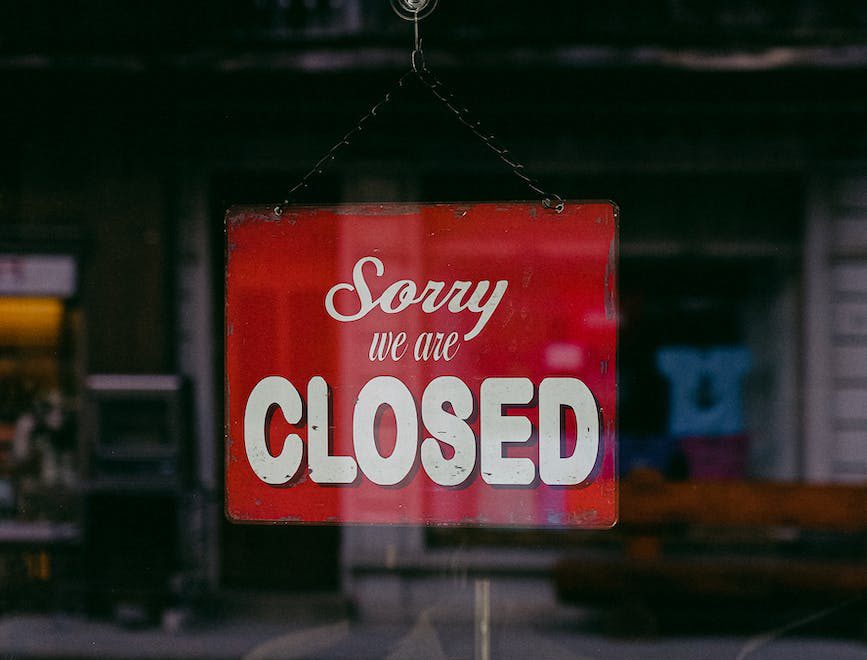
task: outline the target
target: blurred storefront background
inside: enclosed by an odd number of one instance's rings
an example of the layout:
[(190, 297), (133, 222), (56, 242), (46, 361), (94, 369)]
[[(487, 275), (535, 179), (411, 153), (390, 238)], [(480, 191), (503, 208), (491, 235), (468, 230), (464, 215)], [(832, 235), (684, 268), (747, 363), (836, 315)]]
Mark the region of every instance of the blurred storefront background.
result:
[[(611, 615), (606, 630), (663, 630), (666, 612), (685, 609), (713, 633), (767, 610), (792, 609), (792, 617), (841, 606), (863, 625), (867, 577), (867, 9), (861, 2), (660, 0), (644, 3), (443, 1), (422, 26), (427, 62), (547, 187), (571, 199), (613, 199), (621, 208), (619, 439), (621, 522), (613, 531), (235, 526), (223, 516), (223, 216), (230, 204), (275, 203), (408, 67), (413, 34), (385, 0), (232, 0), (119, 4), (83, 0), (75, 3), (3, 2), (0, 10), (0, 564), (3, 613), (66, 611), (123, 621), (158, 621), (165, 611), (203, 609), (213, 594), (332, 593), (350, 603), (362, 622), (382, 607), (422, 610), (425, 594), (479, 577), (550, 589), (557, 606), (600, 606)], [(419, 85), (408, 84), (302, 197), (304, 202), (509, 200), (527, 198), (527, 190)], [(552, 335), (548, 359), (562, 366), (579, 357), (568, 341)]]

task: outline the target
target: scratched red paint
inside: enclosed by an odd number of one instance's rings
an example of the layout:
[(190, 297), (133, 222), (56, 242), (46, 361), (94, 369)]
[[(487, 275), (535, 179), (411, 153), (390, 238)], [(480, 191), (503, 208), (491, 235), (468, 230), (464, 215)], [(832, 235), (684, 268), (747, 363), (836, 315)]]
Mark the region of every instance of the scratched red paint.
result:
[[(227, 214), (226, 320), (226, 513), (235, 522), (388, 523), (605, 528), (615, 523), (617, 514), (616, 464), (617, 209), (608, 202), (568, 202), (562, 214), (543, 209), (538, 203), (406, 205), (374, 205), (326, 208), (288, 208), (280, 218), (269, 208), (237, 208)], [(352, 484), (319, 484), (309, 474), (307, 442), (308, 380), (321, 376), (330, 387), (329, 453), (354, 457), (353, 422), (359, 391), (376, 376), (394, 376), (410, 391), (418, 409), (419, 445), (432, 430), (426, 429), (420, 408), (424, 389), (438, 376), (456, 376), (472, 394), (474, 412), (466, 421), (480, 443), (480, 386), (486, 379), (506, 377), (531, 379), (537, 393), (529, 406), (504, 407), (504, 415), (528, 417), (535, 431), (527, 442), (502, 445), (502, 456), (531, 458), (537, 477), (525, 485), (488, 483), (481, 473), (478, 445), (472, 471), (458, 486), (436, 484), (417, 452), (409, 472), (395, 485), (379, 485), (360, 468)], [(580, 484), (551, 486), (539, 477), (539, 386), (546, 377), (579, 378), (590, 390), (598, 408), (600, 441), (596, 466)], [(279, 456), (286, 434), (296, 433), (305, 444), (298, 472), (284, 484), (267, 484), (255, 471), (246, 448), (244, 417), (255, 386), (272, 375), (287, 379), (304, 400), (305, 417), (290, 425), (278, 409), (266, 424), (269, 457)], [(420, 301), (392, 314), (375, 305), (389, 285), (400, 280), (413, 281), (420, 295), (427, 282), (444, 282), (444, 292), (455, 282), (508, 282), (506, 290), (486, 321), (470, 310), (455, 313), (446, 306), (424, 312)], [(352, 322), (330, 315), (325, 300), (336, 285), (345, 284), (332, 295), (344, 316), (360, 308), (352, 290), (353, 268), (360, 263), (375, 306)], [(371, 360), (370, 351), (374, 333), (406, 333), (405, 353), (398, 359)], [(456, 334), (455, 344), (438, 359), (416, 359), (413, 350), (418, 337)], [(383, 406), (376, 448), (387, 459), (396, 446), (395, 416)], [(576, 416), (563, 415), (563, 455), (576, 446)], [(446, 460), (451, 448), (439, 443)]]

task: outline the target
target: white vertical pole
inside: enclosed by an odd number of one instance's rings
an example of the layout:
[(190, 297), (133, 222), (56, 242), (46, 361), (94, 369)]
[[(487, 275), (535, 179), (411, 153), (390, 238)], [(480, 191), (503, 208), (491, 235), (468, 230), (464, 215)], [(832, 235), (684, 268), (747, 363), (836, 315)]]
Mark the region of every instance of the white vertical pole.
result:
[(491, 655), (490, 648), (490, 579), (475, 579), (475, 660), (490, 660)]

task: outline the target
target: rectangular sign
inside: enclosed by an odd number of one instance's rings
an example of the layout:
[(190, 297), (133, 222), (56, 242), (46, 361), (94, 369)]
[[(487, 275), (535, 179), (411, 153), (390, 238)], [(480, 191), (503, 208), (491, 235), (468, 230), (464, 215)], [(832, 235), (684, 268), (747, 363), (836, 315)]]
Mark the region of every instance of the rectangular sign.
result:
[(325, 208), (293, 207), (278, 215), (270, 208), (235, 208), (227, 214), (226, 309), (226, 512), (235, 521), (330, 523), (387, 523), (606, 528), (616, 523), (617, 507), (615, 466), (618, 223), (616, 206), (606, 202), (568, 202), (561, 214), (535, 203), (403, 205), (391, 204)]
[(77, 287), (77, 270), (75, 258), (67, 255), (40, 255), (0, 254), (0, 296), (47, 296), (68, 298), (75, 295)]

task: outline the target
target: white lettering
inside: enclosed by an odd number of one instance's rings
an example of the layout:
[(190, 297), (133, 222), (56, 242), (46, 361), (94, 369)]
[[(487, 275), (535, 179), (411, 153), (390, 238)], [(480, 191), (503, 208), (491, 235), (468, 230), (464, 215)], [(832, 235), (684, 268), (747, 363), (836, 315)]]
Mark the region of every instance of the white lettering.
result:
[(326, 382), (321, 376), (315, 376), (308, 382), (308, 460), (311, 480), (319, 484), (350, 484), (356, 480), (358, 468), (354, 459), (350, 456), (334, 456), (329, 454), (329, 405), (330, 391)]
[[(433, 481), (442, 486), (457, 486), (463, 484), (471, 474), (476, 462), (476, 443), (473, 431), (466, 422), (473, 413), (473, 397), (468, 387), (458, 377), (444, 376), (434, 379), (425, 389), (422, 400), (422, 418), (425, 427), (433, 437), (426, 437), (421, 446), (421, 461), (426, 472)], [(451, 459), (444, 457), (439, 441), (453, 448), (454, 453)], [(446, 402), (451, 404), (454, 414), (447, 412), (443, 407)]]
[(277, 376), (270, 376), (263, 379), (254, 387), (247, 400), (244, 418), (244, 434), (246, 454), (251, 467), (258, 477), (265, 483), (276, 485), (283, 485), (294, 478), (300, 466), (303, 453), (302, 441), (297, 434), (290, 434), (285, 439), (282, 451), (278, 456), (273, 456), (268, 449), (268, 429), (270, 418), (275, 406), (280, 408), (288, 423), (297, 424), (301, 419), (303, 411), (303, 403), (297, 390), (287, 379)]
[[(364, 385), (358, 396), (353, 415), (353, 443), (359, 466), (368, 479), (377, 484), (387, 486), (398, 484), (407, 476), (415, 463), (418, 447), (418, 421), (416, 408), (412, 395), (403, 383), (396, 378), (388, 376), (380, 376), (374, 378)], [(376, 442), (378, 412), (382, 406), (388, 406), (393, 410), (397, 429), (395, 447), (391, 454), (385, 457), (380, 454)]]
[(463, 293), (467, 290), (470, 284), (469, 282), (456, 282), (455, 287), (461, 284), (463, 289), (460, 296), (455, 296), (449, 303), (449, 310), (456, 313), (465, 310), (481, 314), (476, 323), (469, 333), (464, 335), (464, 340), (469, 341), (480, 333), (496, 309), (503, 297), (508, 286), (508, 282), (504, 280), (498, 281), (493, 291), (483, 304), (482, 299), (490, 286), (490, 281), (484, 280), (477, 283), (476, 287), (466, 302), (462, 302)]
[(416, 361), (427, 361), (431, 359), (438, 361), (442, 360), (451, 361), (457, 353), (459, 346), (458, 347), (459, 336), (457, 332), (453, 332), (446, 336), (441, 332), (427, 332), (420, 334), (415, 343), (414, 350), (414, 357)]
[[(592, 393), (582, 381), (574, 378), (547, 378), (541, 382), (539, 390), (539, 468), (541, 480), (546, 484), (563, 486), (580, 484), (588, 478), (596, 464), (600, 447), (598, 407)], [(562, 431), (561, 424), (561, 410), (566, 405), (574, 411), (577, 431), (576, 446), (571, 456), (563, 458), (561, 444)]]
[[(430, 382), (422, 393), (421, 418), (426, 434), (419, 448), (419, 412), (410, 390), (399, 379), (389, 376), (376, 376), (362, 387), (355, 404), (352, 423), (352, 440), (355, 457), (330, 454), (330, 390), (324, 378), (315, 375), (308, 383), (308, 461), (311, 480), (318, 484), (353, 484), (361, 473), (373, 483), (387, 487), (399, 484), (410, 475), (420, 454), (422, 467), (433, 483), (451, 488), (466, 483), (479, 460), (482, 479), (489, 485), (530, 486), (537, 477), (536, 461), (526, 456), (507, 456), (507, 445), (529, 443), (533, 429), (528, 416), (507, 414), (504, 407), (528, 405), (533, 399), (534, 385), (528, 378), (488, 378), (482, 382), (479, 397), (479, 442), (469, 422), (474, 410), (474, 397), (465, 383), (455, 376), (441, 376)], [(556, 377), (543, 379), (539, 387), (538, 476), (545, 485), (576, 486), (591, 478), (602, 449), (599, 409), (591, 390), (578, 378)], [(303, 402), (296, 388), (286, 378), (271, 376), (262, 379), (249, 394), (244, 415), (244, 439), (247, 457), (253, 471), (263, 482), (277, 486), (291, 482), (297, 475), (303, 459), (303, 442), (297, 434), (288, 434), (277, 457), (270, 452), (268, 442), (271, 417), (279, 407), (288, 423), (297, 425), (303, 416)], [(387, 405), (393, 412), (396, 423), (395, 446), (388, 456), (383, 456), (378, 445), (380, 411)], [(577, 432), (575, 448), (568, 457), (563, 455), (563, 413), (565, 408), (573, 410)]]
[[(473, 326), (463, 337), (467, 342), (480, 334), (500, 304), (508, 287), (508, 280), (498, 280), (491, 291), (491, 281), (483, 280), (478, 282), (456, 281), (442, 298), (437, 300), (446, 285), (441, 281), (428, 281), (419, 295), (418, 285), (411, 280), (399, 280), (388, 286), (378, 298), (374, 298), (365, 277), (364, 266), (369, 263), (374, 265), (376, 277), (384, 276), (385, 267), (379, 258), (368, 256), (358, 260), (353, 268), (353, 283), (340, 283), (333, 286), (325, 296), (325, 308), (330, 316), (341, 323), (359, 320), (378, 307), (387, 314), (394, 314), (404, 311), (412, 305), (420, 304), (423, 313), (432, 313), (446, 306), (452, 314), (467, 311), (479, 315)], [(334, 297), (342, 291), (354, 294), (357, 311), (345, 314), (337, 310)]]
[[(375, 267), (377, 276), (382, 276), (384, 272), (384, 266), (380, 259), (373, 257), (366, 257), (358, 260), (353, 269), (353, 280), (354, 286), (346, 283), (337, 284), (330, 289), (326, 295), (325, 306), (328, 313), (332, 318), (342, 322), (354, 321), (364, 317), (374, 306), (370, 291), (364, 278), (363, 267), (366, 263), (373, 263)], [(334, 305), (334, 298), (337, 292), (342, 290), (356, 292), (359, 304), (359, 309), (355, 314), (345, 315), (338, 312)]]
[(374, 333), (369, 351), (369, 357), (370, 361), (383, 361), (390, 356), (393, 361), (400, 361), (406, 352), (407, 348), (405, 345), (407, 338), (406, 332), (400, 332), (395, 336), (392, 332), (384, 333)]
[(488, 484), (511, 485), (530, 485), (536, 477), (535, 465), (531, 459), (524, 457), (504, 457), (503, 444), (522, 444), (528, 441), (532, 433), (532, 425), (527, 417), (521, 416), (503, 415), (503, 405), (526, 405), (533, 399), (534, 389), (532, 382), (526, 378), (489, 378), (482, 382), (480, 394), (480, 442), (482, 479)]

